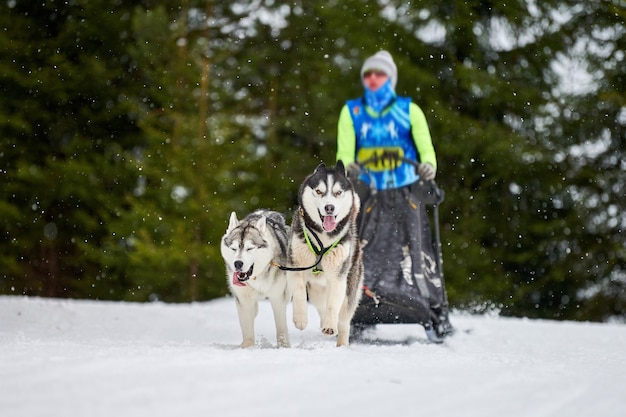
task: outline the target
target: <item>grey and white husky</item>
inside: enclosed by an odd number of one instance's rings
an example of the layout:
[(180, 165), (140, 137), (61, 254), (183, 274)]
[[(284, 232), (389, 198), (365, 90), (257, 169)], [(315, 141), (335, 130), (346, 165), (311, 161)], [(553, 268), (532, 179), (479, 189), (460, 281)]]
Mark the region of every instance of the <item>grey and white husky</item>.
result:
[(327, 335), (337, 335), (337, 346), (345, 346), (349, 345), (350, 323), (360, 299), (363, 276), (362, 252), (358, 238), (356, 221), (360, 206), (360, 200), (347, 177), (343, 163), (339, 160), (335, 167), (327, 167), (322, 163), (304, 180), (299, 189), (298, 199), (299, 207), (292, 222), (289, 255), (289, 261), (293, 266), (301, 268), (317, 264), (314, 268), (289, 273), (288, 282), (292, 288), (293, 302), (293, 320), (296, 327), (301, 330), (307, 326), (307, 297), (316, 308), (320, 316), (321, 331)]
[(268, 298), (271, 304), (275, 321), (278, 347), (289, 347), (286, 310), (291, 297), (284, 272), (273, 266), (271, 261), (284, 262), (287, 254), (289, 230), (281, 213), (267, 210), (257, 210), (239, 221), (235, 212), (231, 213), (228, 228), (221, 242), (221, 253), (226, 263), (227, 277), (230, 290), (235, 297), (243, 339), (240, 347), (245, 348), (253, 346), (255, 342), (254, 321), (258, 312), (258, 300)]

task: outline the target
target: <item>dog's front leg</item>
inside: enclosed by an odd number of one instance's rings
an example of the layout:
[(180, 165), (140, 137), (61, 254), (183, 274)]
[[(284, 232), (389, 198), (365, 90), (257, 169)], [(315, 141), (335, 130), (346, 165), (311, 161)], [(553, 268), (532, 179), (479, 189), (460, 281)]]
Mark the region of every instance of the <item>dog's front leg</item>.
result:
[(254, 323), (258, 310), (258, 301), (249, 297), (236, 295), (236, 302), (238, 313), (243, 339), (242, 343), (240, 345), (241, 348), (248, 348), (254, 346), (255, 340)]
[(287, 325), (287, 320), (286, 309), (289, 301), (286, 294), (282, 294), (278, 297), (274, 297), (270, 298), (270, 301), (272, 308), (275, 321), (277, 340), (277, 347), (290, 347), (289, 335)]
[(322, 328), (322, 333), (329, 335), (336, 335), (338, 332), (338, 324), (339, 312), (346, 297), (346, 291), (347, 285), (346, 280), (342, 277), (330, 276), (328, 280), (326, 312), (325, 313)]
[(350, 333), (351, 321), (355, 308), (351, 309), (348, 306), (348, 299), (346, 298), (343, 303), (339, 314), (338, 329), (337, 347), (349, 345), (349, 337)]
[(288, 275), (288, 281), (291, 288), (293, 303), (293, 321), (296, 328), (302, 330), (306, 328), (308, 320), (307, 313), (307, 298), (305, 272), (294, 272), (290, 278)]
[(312, 281), (307, 284), (307, 292), (308, 302), (312, 304), (316, 309), (318, 313), (320, 320), (319, 325), (321, 329), (324, 324), (324, 320), (326, 312), (327, 298), (328, 298), (326, 285), (323, 283)]

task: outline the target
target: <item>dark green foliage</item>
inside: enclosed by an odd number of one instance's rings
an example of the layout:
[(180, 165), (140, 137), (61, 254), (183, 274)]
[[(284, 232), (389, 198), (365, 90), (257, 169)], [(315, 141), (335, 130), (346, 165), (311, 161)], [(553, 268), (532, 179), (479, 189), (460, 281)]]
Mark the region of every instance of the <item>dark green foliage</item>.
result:
[[(0, 234), (0, 289), (1, 293), (113, 299), (183, 301), (208, 299), (228, 293), (218, 244), (233, 210), (241, 217), (260, 206), (291, 214), (300, 182), (319, 162), (334, 163), (337, 114), (345, 101), (362, 93), (358, 75), (363, 58), (382, 48), (391, 51), (399, 68), (398, 94), (412, 96), (426, 113), (439, 157), (438, 182), (448, 197), (440, 208), (445, 272), (451, 304), (476, 311), (495, 308), (509, 315), (569, 319), (601, 320), (625, 316), (624, 159), (626, 118), (624, 21), (626, 14), (619, 2), (603, 1), (584, 5), (568, 0), (537, 2), (441, 1), (287, 1), (234, 2), (188, 0), (177, 4), (150, 1), (6, 2), (0, 6)], [(574, 81), (562, 90), (556, 64), (569, 62), (591, 75), (588, 87)]]
[(16, 2), (3, 2), (0, 20), (2, 28), (0, 35), (0, 89), (2, 96), (0, 107), (0, 156), (3, 178), (1, 215), (2, 246), (0, 262), (2, 266), (0, 286), (3, 292), (60, 296), (89, 296), (84, 284), (101, 274), (100, 260), (90, 255), (98, 251), (107, 234), (106, 223), (124, 210), (124, 195), (135, 179), (124, 163), (123, 150), (141, 144), (141, 134), (135, 123), (127, 96), (137, 80), (128, 75), (129, 65), (127, 52), (130, 6), (105, 2), (90, 2), (83, 5), (71, 5), (48, 2), (37, 6)]

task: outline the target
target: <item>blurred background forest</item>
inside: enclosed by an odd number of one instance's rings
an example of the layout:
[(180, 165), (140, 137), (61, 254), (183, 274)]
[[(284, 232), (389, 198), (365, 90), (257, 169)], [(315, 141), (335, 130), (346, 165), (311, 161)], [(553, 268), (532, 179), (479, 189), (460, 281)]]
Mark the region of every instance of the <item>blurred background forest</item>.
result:
[(116, 300), (186, 302), (227, 295), (226, 277), (218, 246), (232, 210), (242, 216), (259, 207), (276, 209), (291, 218), (300, 181), (321, 161), (334, 165), (337, 117), (344, 102), (363, 93), (358, 74), (364, 58), (383, 48), (392, 52), (399, 69), (398, 94), (412, 97), (427, 115), (439, 161), (438, 183), (447, 195), (440, 209), (445, 276), (452, 306), (471, 311), (498, 310), (504, 315), (583, 320), (623, 320), (626, 316), (626, 143), (626, 3), (622, 0), (527, 0), (496, 1), (306, 0), (169, 1), (95, 0), (44, 1), (2, 0), (0, 7), (0, 294)]

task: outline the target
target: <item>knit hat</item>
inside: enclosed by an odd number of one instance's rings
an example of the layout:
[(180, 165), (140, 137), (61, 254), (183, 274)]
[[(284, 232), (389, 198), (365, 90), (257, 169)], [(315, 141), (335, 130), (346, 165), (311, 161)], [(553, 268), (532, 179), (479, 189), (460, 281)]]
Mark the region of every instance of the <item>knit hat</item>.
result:
[(365, 60), (360, 73), (362, 79), (366, 71), (373, 70), (379, 70), (384, 72), (388, 76), (391, 81), (391, 85), (394, 90), (396, 85), (397, 79), (397, 68), (390, 53), (384, 50), (382, 50), (369, 57)]

